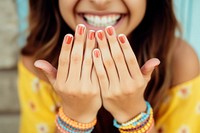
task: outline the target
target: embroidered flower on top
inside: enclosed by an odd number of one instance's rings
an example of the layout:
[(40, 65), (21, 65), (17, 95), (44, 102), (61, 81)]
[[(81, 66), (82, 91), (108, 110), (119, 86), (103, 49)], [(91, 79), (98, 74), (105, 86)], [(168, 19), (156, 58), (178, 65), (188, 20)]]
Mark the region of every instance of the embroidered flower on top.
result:
[(36, 110), (36, 105), (33, 101), (29, 101), (28, 104), (29, 107), (31, 111), (35, 112)]
[(187, 125), (183, 125), (178, 129), (178, 133), (190, 133), (190, 129)]
[(37, 131), (37, 133), (48, 133), (49, 131), (49, 129), (46, 123), (40, 123), (36, 125)]
[(199, 116), (200, 114), (200, 101), (199, 101), (196, 106), (196, 112)]
[(191, 90), (192, 86), (191, 85), (189, 86), (184, 86), (178, 90), (177, 95), (181, 98), (186, 99), (184, 98), (189, 98), (187, 97), (191, 94)]
[(32, 84), (32, 88), (33, 92), (38, 92), (41, 86), (40, 85), (39, 80), (40, 79), (37, 78), (33, 79)]

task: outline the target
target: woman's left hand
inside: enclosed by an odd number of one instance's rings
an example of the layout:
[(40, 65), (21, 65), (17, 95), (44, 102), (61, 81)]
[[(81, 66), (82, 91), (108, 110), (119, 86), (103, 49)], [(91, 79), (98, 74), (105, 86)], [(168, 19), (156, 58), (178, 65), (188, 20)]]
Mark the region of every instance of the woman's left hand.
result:
[(94, 49), (93, 56), (94, 64), (101, 88), (101, 92), (103, 103), (104, 108), (109, 111), (118, 122), (125, 122), (129, 120), (141, 112), (146, 110), (146, 106), (144, 98), (144, 92), (146, 87), (148, 83), (151, 78), (151, 74), (156, 66), (161, 62), (155, 58), (149, 60), (140, 68), (134, 53), (125, 35), (121, 34), (117, 36), (113, 27), (109, 25), (105, 31), (100, 30), (96, 32), (96, 37), (98, 44), (99, 49)]

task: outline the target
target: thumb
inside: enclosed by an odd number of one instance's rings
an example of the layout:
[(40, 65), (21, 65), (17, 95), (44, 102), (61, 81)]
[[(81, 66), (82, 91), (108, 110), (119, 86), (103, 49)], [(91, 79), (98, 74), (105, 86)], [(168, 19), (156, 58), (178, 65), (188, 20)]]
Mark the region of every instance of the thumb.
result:
[(160, 60), (156, 58), (153, 58), (151, 59), (146, 62), (145, 63), (141, 68), (141, 71), (145, 79), (147, 79), (148, 82), (151, 78), (151, 75), (156, 66), (158, 66), (160, 64)]
[(53, 85), (55, 81), (57, 73), (57, 71), (55, 67), (54, 67), (48, 62), (44, 60), (38, 60), (34, 62), (34, 66), (42, 70), (45, 75), (48, 79), (51, 84)]

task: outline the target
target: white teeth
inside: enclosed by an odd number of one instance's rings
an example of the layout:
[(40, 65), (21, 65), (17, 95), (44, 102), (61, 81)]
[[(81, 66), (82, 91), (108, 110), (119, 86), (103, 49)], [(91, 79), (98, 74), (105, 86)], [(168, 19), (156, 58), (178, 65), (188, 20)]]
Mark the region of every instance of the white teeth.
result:
[(93, 26), (98, 27), (104, 27), (114, 25), (116, 24), (118, 20), (121, 16), (122, 15), (109, 15), (103, 16), (91, 15), (85, 14), (84, 17), (86, 19), (87, 23)]

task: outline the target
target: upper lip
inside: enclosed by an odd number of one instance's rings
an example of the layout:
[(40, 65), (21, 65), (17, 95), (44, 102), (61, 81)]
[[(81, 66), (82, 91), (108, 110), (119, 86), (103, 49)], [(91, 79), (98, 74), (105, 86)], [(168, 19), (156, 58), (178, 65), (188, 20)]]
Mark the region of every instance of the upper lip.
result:
[(126, 13), (120, 12), (122, 13), (115, 11), (109, 11), (105, 12), (99, 11), (86, 11), (84, 12), (79, 12), (77, 13), (81, 15), (85, 14), (89, 14), (101, 16), (106, 15), (115, 14), (119, 14), (124, 15), (128, 13)]

